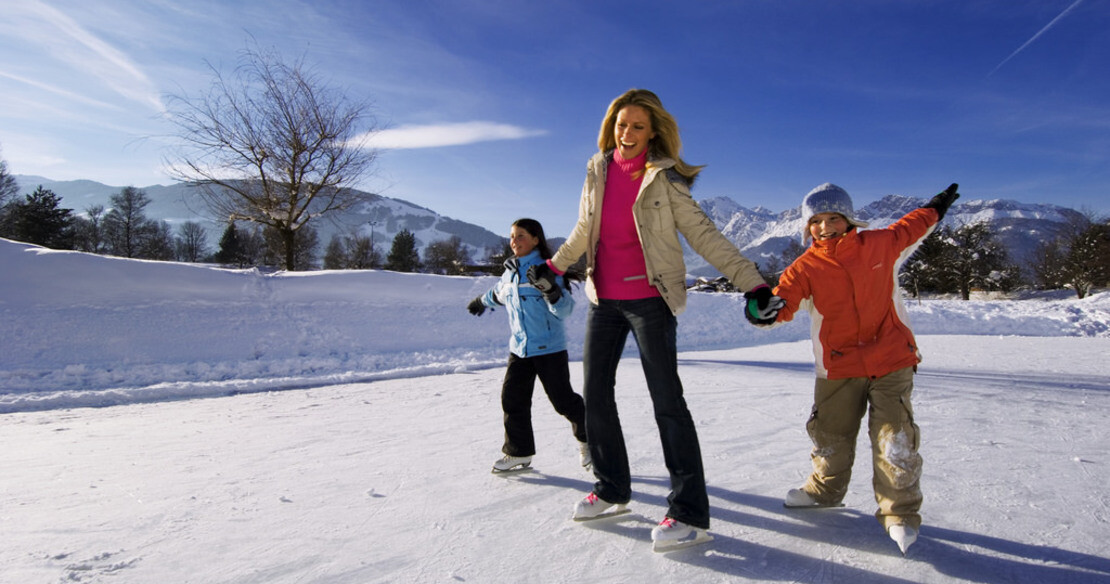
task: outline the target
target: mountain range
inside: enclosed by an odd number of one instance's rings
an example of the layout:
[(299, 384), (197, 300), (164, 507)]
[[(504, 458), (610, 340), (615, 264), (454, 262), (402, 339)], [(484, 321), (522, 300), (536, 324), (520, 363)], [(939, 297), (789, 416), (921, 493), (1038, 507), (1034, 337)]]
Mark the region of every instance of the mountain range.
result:
[[(482, 227), (443, 216), (431, 210), (403, 200), (363, 192), (367, 201), (348, 210), (312, 224), (318, 233), (320, 255), (334, 234), (373, 237), (375, 245), (382, 255), (388, 253), (395, 235), (406, 228), (415, 235), (418, 248), (422, 250), (429, 244), (458, 236), (470, 251), (473, 258), (483, 260), (491, 249), (500, 251), (507, 239)], [(156, 220), (166, 220), (173, 228), (186, 221), (195, 221), (205, 226), (212, 249), (216, 249), (219, 240), (226, 227), (226, 222), (214, 220), (208, 213), (194, 188), (184, 183), (139, 187), (151, 201), (144, 211), (147, 217)], [(103, 205), (106, 209), (111, 207), (110, 198), (124, 188), (86, 180), (56, 181), (39, 176), (15, 175), (22, 195), (31, 193), (40, 185), (62, 198), (62, 206), (81, 214), (94, 205)]]
[[(381, 253), (387, 253), (395, 235), (403, 229), (413, 232), (422, 251), (430, 243), (458, 236), (476, 261), (482, 261), (491, 250), (500, 251), (507, 240), (483, 227), (441, 215), (434, 211), (400, 199), (368, 194), (367, 202), (332, 219), (315, 223), (322, 249), (334, 234), (358, 234), (372, 236)], [(1022, 203), (1007, 199), (961, 200), (946, 213), (945, 223), (955, 226), (986, 221), (992, 226), (992, 231), (1009, 251), (1011, 260), (1020, 262), (1029, 257), (1039, 242), (1056, 237), (1070, 225), (1085, 218), (1079, 211), (1055, 205)], [(804, 222), (799, 206), (777, 212), (761, 207), (749, 209), (724, 196), (699, 200), (699, 204), (725, 235), (748, 257), (764, 266), (780, 257), (792, 241), (800, 242)], [(191, 187), (180, 184), (141, 187), (151, 201), (145, 210), (147, 217), (177, 225), (185, 221), (197, 221), (206, 226), (213, 249), (226, 225), (208, 217)], [(63, 206), (81, 214), (92, 205), (110, 206), (110, 197), (123, 188), (87, 180), (57, 181), (38, 176), (15, 175), (24, 195), (41, 185), (61, 197)], [(868, 222), (870, 228), (883, 228), (928, 200), (898, 195), (889, 195), (856, 209), (857, 218)], [(711, 277), (719, 273), (687, 248), (688, 271), (691, 275)], [(561, 240), (552, 238), (552, 244), (557, 245)]]
[[(1076, 222), (1084, 220), (1084, 215), (1077, 210), (1049, 204), (1031, 204), (1002, 199), (984, 200), (967, 200), (961, 199), (950, 208), (944, 219), (944, 224), (956, 227), (967, 224), (987, 222), (1002, 245), (1008, 250), (1011, 261), (1022, 262), (1029, 258), (1040, 242), (1055, 238)], [(792, 241), (800, 243), (806, 218), (802, 218), (800, 206), (777, 213), (762, 207), (748, 209), (725, 197), (715, 197), (698, 202), (726, 236), (748, 257), (764, 266), (774, 258), (780, 258)], [(856, 218), (869, 223), (868, 228), (882, 228), (890, 225), (909, 212), (925, 204), (929, 199), (889, 195), (856, 209)], [(716, 271), (699, 257), (687, 255), (688, 270), (695, 275), (715, 275)]]

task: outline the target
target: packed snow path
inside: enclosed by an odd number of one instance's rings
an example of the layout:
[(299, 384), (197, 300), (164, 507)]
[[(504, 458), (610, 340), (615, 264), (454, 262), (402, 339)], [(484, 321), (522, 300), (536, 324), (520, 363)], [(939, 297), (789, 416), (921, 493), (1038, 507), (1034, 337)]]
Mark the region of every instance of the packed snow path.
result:
[[(571, 430), (539, 393), (533, 405), (538, 449), (533, 472), (501, 477), (488, 472), (501, 444), (498, 368), (434, 376), (227, 397), (100, 408), (13, 413), (0, 417), (0, 526), (0, 582), (330, 582), (902, 582), (1110, 582), (1108, 468), (1105, 417), (1110, 408), (1110, 375), (1103, 366), (1110, 339), (926, 336), (920, 340), (928, 359), (916, 381), (916, 410), (923, 434), (925, 522), (920, 538), (904, 559), (874, 520), (868, 456), (861, 457), (843, 510), (785, 510), (780, 498), (809, 472), (808, 443), (803, 427), (810, 405), (812, 370), (808, 341), (680, 355), (680, 369), (702, 441), (713, 514), (712, 544), (666, 555), (651, 552), (650, 529), (662, 517), (668, 485), (642, 373), (632, 357), (620, 369), (618, 395), (635, 478), (631, 514), (585, 526), (570, 519), (572, 504), (590, 488), (591, 478), (579, 467)], [(580, 387), (581, 366), (572, 364), (573, 382)]]

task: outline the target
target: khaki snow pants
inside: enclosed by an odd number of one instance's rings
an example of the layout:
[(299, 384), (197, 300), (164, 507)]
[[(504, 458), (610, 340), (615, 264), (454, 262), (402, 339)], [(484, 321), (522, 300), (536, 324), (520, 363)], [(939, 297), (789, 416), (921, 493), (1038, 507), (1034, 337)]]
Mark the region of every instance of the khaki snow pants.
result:
[(914, 421), (911, 400), (914, 370), (909, 366), (878, 378), (816, 379), (813, 410), (806, 426), (814, 445), (811, 455), (813, 471), (803, 489), (823, 504), (838, 504), (846, 495), (851, 476), (857, 438), (863, 415), (869, 413), (868, 422), (873, 461), (873, 489), (878, 508), (876, 516), (885, 529), (898, 523), (918, 528), (922, 520), (919, 514), (922, 498), (919, 484), (923, 462), (919, 454), (920, 432)]

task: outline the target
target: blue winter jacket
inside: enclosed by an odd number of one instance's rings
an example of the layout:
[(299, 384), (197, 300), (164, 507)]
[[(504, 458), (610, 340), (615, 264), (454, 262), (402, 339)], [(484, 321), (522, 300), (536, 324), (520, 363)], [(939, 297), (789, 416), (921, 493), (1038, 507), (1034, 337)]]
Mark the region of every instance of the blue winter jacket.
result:
[[(564, 288), (560, 298), (552, 305), (545, 301), (541, 292), (528, 282), (526, 274), (530, 267), (544, 262), (537, 249), (525, 256), (509, 258), (504, 264), (506, 269), (497, 285), (482, 296), (482, 303), (488, 307), (494, 307), (500, 304), (504, 305), (508, 314), (511, 333), (509, 344), (510, 352), (520, 357), (529, 357), (553, 353), (566, 350), (565, 328), (563, 322), (573, 312), (574, 302), (569, 291)], [(557, 276), (557, 285), (563, 286), (563, 276)]]

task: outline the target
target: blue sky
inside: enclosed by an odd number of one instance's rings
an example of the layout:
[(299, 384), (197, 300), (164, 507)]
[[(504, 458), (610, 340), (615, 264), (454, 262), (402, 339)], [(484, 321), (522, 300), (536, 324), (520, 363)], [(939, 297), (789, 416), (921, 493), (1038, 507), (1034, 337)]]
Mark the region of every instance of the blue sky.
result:
[(693, 191), (697, 199), (726, 195), (743, 205), (779, 211), (797, 206), (808, 189), (829, 180), (849, 190), (859, 207), (890, 193), (926, 197), (958, 181), (965, 198), (1051, 203), (1105, 213), (1110, 210), (1110, 6), (1108, 0), (849, 0), (836, 2), (768, 0), (522, 2), (518, 0), (144, 0), (10, 0), (0, 4), (0, 153), (12, 173), (44, 176), (55, 180), (90, 179), (116, 186), (169, 184), (161, 162), (174, 138), (164, 115), (168, 95), (195, 96), (213, 80), (208, 64), (228, 73), (250, 37), (292, 59), (303, 55), (321, 77), (356, 98), (369, 100), (381, 132), (376, 173), (358, 186), (506, 234), (513, 219), (529, 215), (543, 222), (550, 236), (565, 236), (574, 224), (586, 160), (596, 149), (597, 130), (609, 101), (632, 86), (654, 90), (680, 123), (687, 162), (707, 165)]

